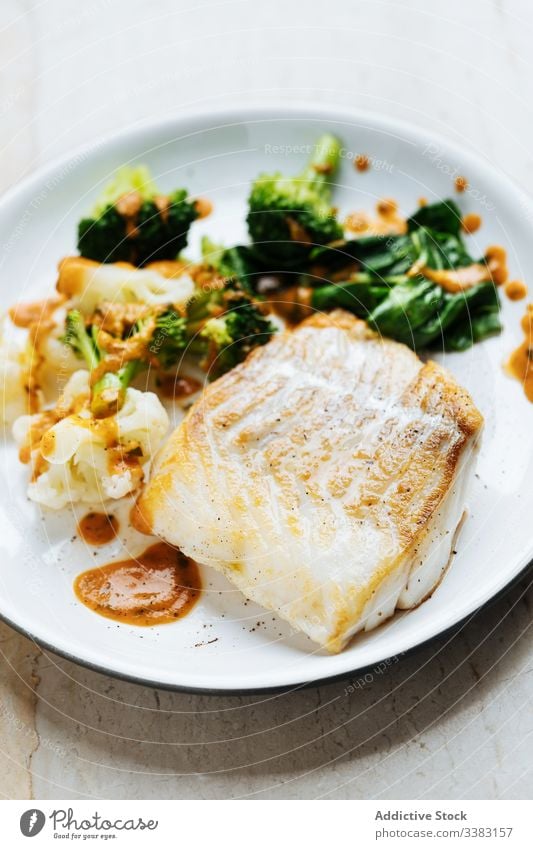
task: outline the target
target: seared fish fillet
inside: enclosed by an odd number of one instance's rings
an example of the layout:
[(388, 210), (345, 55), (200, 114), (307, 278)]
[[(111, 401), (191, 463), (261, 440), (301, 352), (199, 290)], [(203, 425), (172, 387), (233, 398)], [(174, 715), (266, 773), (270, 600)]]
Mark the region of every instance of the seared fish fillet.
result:
[(138, 502), (138, 521), (191, 557), (223, 572), (246, 596), (275, 612), (329, 651), (339, 651), (356, 631), (374, 628), (400, 608), (413, 608), (431, 594), (445, 571), (464, 506), (464, 488), (475, 459), (475, 446), (484, 420), (468, 395), (445, 369), (432, 362), (425, 364), (406, 346), (378, 337), (366, 324), (341, 310), (328, 316), (316, 315), (257, 349), (244, 363), (209, 386), (173, 435), (156, 464), (155, 474)]

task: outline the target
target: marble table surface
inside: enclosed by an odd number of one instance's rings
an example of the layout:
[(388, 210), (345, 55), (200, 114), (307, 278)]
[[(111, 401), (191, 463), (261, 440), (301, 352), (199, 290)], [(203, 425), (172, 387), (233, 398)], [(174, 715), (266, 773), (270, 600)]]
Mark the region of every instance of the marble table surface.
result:
[[(0, 625), (0, 796), (14, 799), (141, 798), (528, 798), (532, 790), (533, 677), (530, 580), (526, 579), (451, 635), (363, 678), (276, 696), (214, 697), (159, 692), (86, 671), (39, 648), (4, 625)], [(271, 1), (223, 0), (195, 4), (181, 0), (96, 0), (89, 4), (73, 4), (67, 0), (2, 0), (0, 11), (0, 185), (3, 189), (53, 156), (114, 129), (200, 105), (315, 100), (377, 110), (432, 129), (468, 146), (499, 165), (528, 191), (533, 193), (533, 102), (531, 97), (533, 9), (527, 0), (340, 0), (326, 5), (316, 0)]]

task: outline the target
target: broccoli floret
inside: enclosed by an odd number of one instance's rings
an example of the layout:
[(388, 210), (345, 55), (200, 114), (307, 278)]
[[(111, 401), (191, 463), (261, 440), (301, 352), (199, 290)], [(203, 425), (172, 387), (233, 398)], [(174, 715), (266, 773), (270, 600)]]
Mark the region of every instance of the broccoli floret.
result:
[(149, 353), (155, 355), (160, 366), (164, 369), (169, 369), (179, 363), (188, 344), (187, 327), (186, 318), (177, 314), (174, 310), (167, 310), (157, 316), (153, 335), (148, 347)]
[(220, 317), (209, 319), (201, 332), (201, 337), (208, 341), (208, 366), (211, 375), (217, 376), (231, 369), (244, 360), (253, 349), (268, 342), (275, 330), (274, 326), (255, 304), (248, 302), (235, 307), (229, 312)]
[[(91, 388), (91, 411), (96, 418), (102, 418), (117, 412), (124, 402), (126, 390), (136, 376), (150, 365), (155, 364), (164, 368), (169, 368), (177, 364), (181, 358), (188, 342), (186, 331), (186, 319), (170, 308), (154, 315), (149, 312), (128, 332), (124, 341), (123, 364), (117, 368), (117, 356), (108, 358), (109, 370), (102, 369), (103, 375), (94, 382)], [(85, 360), (88, 368), (91, 372), (106, 361), (107, 352), (98, 342), (100, 329), (96, 323), (87, 327), (79, 310), (72, 310), (67, 313), (66, 328), (63, 341)], [(128, 349), (136, 352), (137, 356), (128, 359)], [(135, 337), (141, 334), (141, 344), (137, 346)], [(146, 338), (146, 327), (150, 333)]]
[(198, 357), (212, 379), (240, 363), (254, 347), (265, 344), (276, 329), (264, 314), (260, 303), (242, 289), (236, 281), (232, 280), (206, 291), (200, 291), (190, 300), (185, 317), (171, 308), (149, 308), (131, 325), (126, 321), (111, 333), (99, 324), (101, 319), (97, 310), (88, 326), (78, 309), (68, 312), (63, 341), (85, 360), (90, 371), (98, 368), (103, 374), (92, 383), (90, 408), (94, 416), (100, 418), (116, 413), (123, 404), (127, 387), (138, 373), (151, 366), (167, 369), (177, 366), (185, 353)]
[[(127, 388), (140, 369), (141, 365), (136, 359), (127, 362), (115, 371), (105, 371), (91, 386), (90, 409), (95, 418), (103, 418), (116, 413), (123, 405)], [(67, 314), (66, 323), (66, 330), (63, 341), (84, 358), (91, 372), (105, 361), (105, 354), (100, 347), (97, 340), (97, 328), (93, 326), (88, 333), (82, 314), (77, 310), (72, 310)]]
[(256, 347), (265, 344), (277, 330), (264, 313), (262, 304), (240, 286), (240, 283), (233, 279), (210, 291), (199, 294), (190, 302), (187, 312), (187, 327), (190, 340), (189, 351), (201, 357), (201, 365), (209, 374), (211, 379), (226, 372), (245, 359), (249, 352)]
[(227, 247), (221, 244), (214, 243), (208, 236), (203, 236), (201, 242), (202, 256), (204, 263), (224, 278), (233, 278), (238, 281), (242, 289), (253, 296), (254, 292), (254, 283), (257, 277), (263, 273), (263, 264), (254, 251), (253, 246), (243, 245), (238, 245)]
[(268, 175), (263, 174), (254, 182), (249, 199), (249, 210), (247, 218), (248, 229), (257, 253), (264, 261), (269, 262), (280, 269), (293, 267), (307, 258), (312, 248), (342, 238), (343, 232), (331, 206), (329, 180), (336, 171), (340, 156), (340, 142), (330, 134), (325, 134), (317, 142), (314, 154), (304, 171), (296, 177), (288, 178), (279, 173)]
[(157, 189), (148, 168), (143, 165), (132, 167), (127, 165), (119, 169), (103, 189), (99, 198), (93, 207), (92, 214), (96, 217), (101, 216), (109, 205), (113, 205), (122, 197), (132, 192), (137, 192), (145, 199), (153, 199), (157, 194)]
[(146, 168), (124, 168), (119, 171), (111, 184), (106, 187), (90, 216), (82, 219), (78, 226), (78, 250), (84, 257), (101, 262), (112, 262), (125, 261), (141, 266), (151, 261), (175, 258), (186, 246), (190, 225), (199, 216), (195, 202), (189, 199), (186, 189), (179, 189), (166, 196), (158, 193)]

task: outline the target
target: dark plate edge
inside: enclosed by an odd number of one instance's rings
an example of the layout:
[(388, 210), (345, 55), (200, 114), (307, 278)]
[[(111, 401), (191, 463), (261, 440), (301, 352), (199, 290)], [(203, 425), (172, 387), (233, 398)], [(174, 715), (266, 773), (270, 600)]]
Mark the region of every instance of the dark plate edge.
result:
[[(46, 641), (38, 639), (30, 632), (13, 622), (0, 612), (0, 620), (17, 632), (33, 642), (35, 646), (45, 649), (60, 657), (92, 671), (123, 681), (141, 686), (172, 692), (217, 696), (236, 696), (249, 695), (288, 694), (301, 690), (344, 681), (356, 676), (361, 676), (375, 669), (378, 663), (387, 663), (391, 658), (384, 658), (369, 665), (334, 675), (310, 680), (290, 686), (285, 685), (266, 687), (230, 689), (194, 687), (165, 683), (122, 673), (90, 662), (57, 648)], [(401, 653), (401, 659), (408, 657), (430, 645), (438, 639), (459, 631), (470, 621), (502, 599), (506, 595), (532, 571), (533, 559), (513, 578), (492, 597), (462, 619)]]

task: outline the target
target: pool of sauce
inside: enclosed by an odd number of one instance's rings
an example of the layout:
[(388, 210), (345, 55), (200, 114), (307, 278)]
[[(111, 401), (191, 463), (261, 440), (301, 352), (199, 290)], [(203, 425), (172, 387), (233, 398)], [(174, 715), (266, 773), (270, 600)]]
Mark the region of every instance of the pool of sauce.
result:
[(529, 304), (525, 315), (520, 323), (525, 335), (525, 339), (511, 355), (506, 365), (506, 369), (509, 374), (521, 382), (525, 394), (529, 401), (533, 402), (533, 304)]
[(99, 546), (104, 545), (110, 542), (117, 536), (119, 528), (118, 520), (111, 514), (94, 512), (90, 512), (82, 518), (78, 524), (78, 532), (81, 538), (91, 546)]
[(159, 375), (156, 380), (156, 384), (159, 391), (163, 397), (177, 400), (191, 396), (200, 390), (203, 384), (198, 380), (189, 376)]
[(74, 582), (74, 590), (77, 597), (83, 604), (104, 617), (127, 624), (146, 627), (174, 622), (188, 613), (201, 595), (201, 580), (197, 564), (178, 550), (162, 541), (151, 546), (135, 558), (110, 563), (101, 567), (91, 569), (79, 575)]

